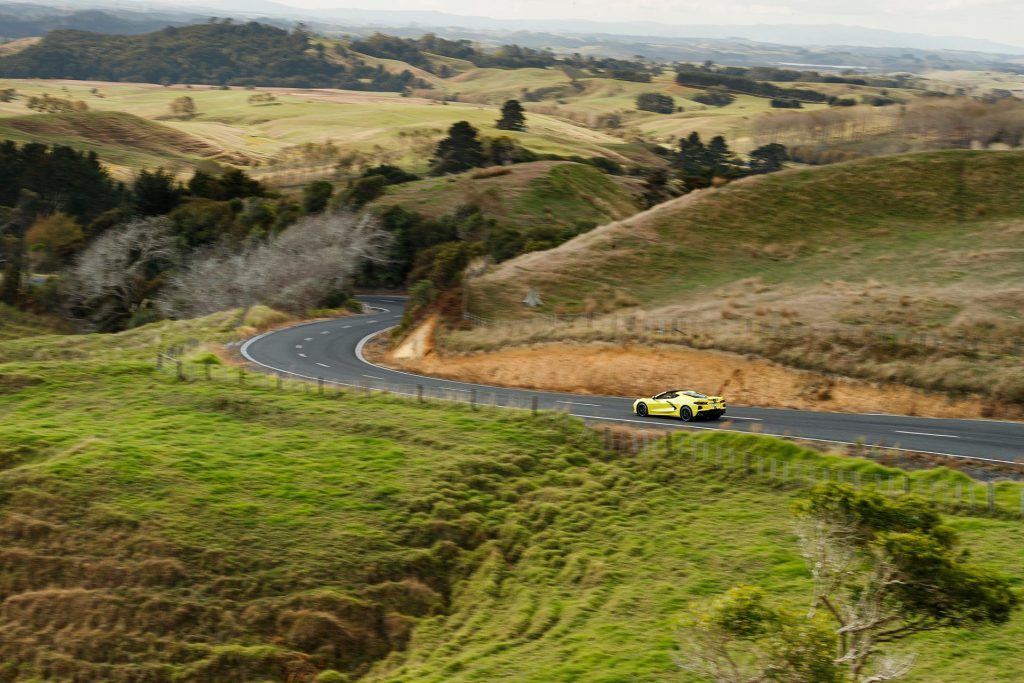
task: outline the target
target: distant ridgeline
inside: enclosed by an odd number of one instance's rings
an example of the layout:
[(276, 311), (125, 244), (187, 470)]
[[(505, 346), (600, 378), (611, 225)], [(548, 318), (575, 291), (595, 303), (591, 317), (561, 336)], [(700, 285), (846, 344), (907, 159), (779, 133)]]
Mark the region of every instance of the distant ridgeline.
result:
[(491, 52), (481, 50), (468, 40), (448, 40), (429, 33), (417, 39), (398, 37), (376, 33), (366, 38), (353, 41), (351, 47), (354, 51), (375, 57), (399, 60), (444, 77), (450, 76), (450, 67), (445, 64), (437, 64), (429, 57), (436, 56), (465, 60), (477, 67), (514, 69), (559, 66), (583, 71), (576, 76), (588, 75), (640, 82), (650, 82), (652, 73), (660, 73), (660, 67), (639, 62), (612, 58), (577, 55), (557, 56), (548, 49), (539, 50), (517, 45), (504, 45)]
[(290, 31), (253, 22), (237, 25), (225, 21), (184, 27), (170, 27), (148, 34), (133, 36), (98, 34), (75, 30), (52, 31), (39, 43), (0, 60), (0, 78), (59, 78), (85, 80), (144, 82), (165, 84), (180, 83), (245, 86), (318, 87), (397, 92), (409, 87), (430, 87), (408, 71), (396, 74), (369, 65), (353, 56), (330, 56), (302, 30)]

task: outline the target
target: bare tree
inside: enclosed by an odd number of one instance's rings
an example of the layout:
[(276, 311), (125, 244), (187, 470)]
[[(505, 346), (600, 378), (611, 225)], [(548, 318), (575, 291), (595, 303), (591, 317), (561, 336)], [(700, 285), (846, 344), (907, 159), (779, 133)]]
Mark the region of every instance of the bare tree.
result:
[(241, 253), (213, 252), (195, 258), (190, 267), (173, 276), (161, 304), (170, 315), (193, 316), (260, 303), (300, 313), (315, 306), (328, 294), (346, 289), (358, 271), (367, 261), (382, 261), (388, 235), (372, 216), (341, 213), (308, 216), (269, 241), (253, 245)]
[(133, 221), (108, 231), (94, 241), (78, 258), (69, 271), (67, 294), (73, 315), (85, 313), (87, 317), (105, 327), (134, 312), (154, 286), (152, 280), (162, 267), (175, 260), (177, 253), (169, 222), (164, 218), (146, 218)]

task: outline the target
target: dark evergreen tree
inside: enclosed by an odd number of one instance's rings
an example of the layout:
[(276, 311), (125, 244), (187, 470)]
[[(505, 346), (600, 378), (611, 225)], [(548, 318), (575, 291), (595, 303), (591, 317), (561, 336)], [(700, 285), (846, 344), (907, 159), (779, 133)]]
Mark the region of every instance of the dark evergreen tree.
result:
[(655, 113), (670, 114), (675, 112), (675, 104), (674, 100), (671, 96), (660, 93), (642, 93), (636, 97), (636, 106), (638, 110), (654, 112)]
[(139, 173), (132, 187), (132, 206), (139, 213), (146, 216), (164, 215), (174, 210), (180, 202), (183, 192), (173, 175), (159, 168), (154, 171), (143, 170)]
[(495, 125), (499, 130), (526, 131), (525, 111), (517, 99), (509, 99), (503, 105), (501, 111), (501, 116)]
[(437, 146), (431, 167), (432, 175), (442, 175), (461, 172), (484, 165), (485, 159), (482, 142), (477, 138), (478, 132), (468, 121), (458, 121), (449, 128), (448, 137), (440, 141)]
[(784, 145), (777, 143), (771, 143), (756, 149), (750, 153), (749, 169), (751, 174), (760, 174), (769, 173), (781, 170), (783, 163), (789, 159), (787, 150)]

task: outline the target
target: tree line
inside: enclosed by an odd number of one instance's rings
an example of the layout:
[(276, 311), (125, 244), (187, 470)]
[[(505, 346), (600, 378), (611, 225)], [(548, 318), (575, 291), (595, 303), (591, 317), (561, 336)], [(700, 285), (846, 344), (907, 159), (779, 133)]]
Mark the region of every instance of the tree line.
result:
[(514, 69), (527, 68), (543, 68), (561, 66), (581, 70), (581, 75), (600, 76), (630, 81), (649, 82), (652, 74), (657, 72), (658, 67), (639, 62), (607, 57), (583, 56), (579, 54), (560, 56), (547, 49), (535, 49), (513, 44), (502, 45), (490, 51), (481, 49), (470, 40), (447, 40), (429, 32), (418, 38), (402, 38), (377, 32), (370, 36), (351, 41), (350, 46), (352, 50), (366, 55), (402, 61), (443, 77), (452, 75), (451, 68), (443, 64), (437, 65), (430, 59), (431, 55), (454, 58), (467, 61), (478, 67)]
[(51, 31), (40, 42), (17, 53), (0, 58), (0, 78), (61, 78), (81, 80), (126, 81), (166, 84), (183, 83), (218, 85), (337, 88), (363, 90), (401, 91), (408, 88), (430, 86), (407, 71), (395, 74), (350, 56), (347, 60), (328, 59), (323, 45), (313, 42), (304, 30), (290, 31), (254, 22), (236, 24), (225, 21), (182, 27), (169, 27), (149, 34), (128, 36), (97, 34), (74, 30)]

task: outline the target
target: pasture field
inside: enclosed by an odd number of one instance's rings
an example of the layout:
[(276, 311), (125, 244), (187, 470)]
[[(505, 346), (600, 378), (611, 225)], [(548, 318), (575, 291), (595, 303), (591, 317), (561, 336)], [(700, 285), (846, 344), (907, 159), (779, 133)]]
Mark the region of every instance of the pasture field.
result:
[[(692, 440), (806, 466), (889, 476), (898, 472), (870, 461), (826, 455), (772, 438), (732, 435), (676, 436), (670, 457), (659, 442), (635, 455), (606, 450), (598, 435), (566, 416), (362, 396), (240, 384), (217, 366), (221, 381), (179, 380), (151, 364), (156, 349), (192, 338), (221, 341), (234, 337), (238, 314), (231, 312), (187, 322), (154, 324), (116, 335), (32, 336), (0, 342), (0, 484), (4, 568), (0, 575), (2, 674), (13, 681), (74, 677), (83, 681), (187, 678), (198, 681), (309, 679), (328, 668), (371, 681), (466, 681), (506, 677), (527, 681), (687, 681), (673, 661), (675, 631), (691, 600), (712, 596), (741, 581), (766, 587), (778, 604), (805, 606), (810, 578), (797, 549), (790, 506), (804, 491), (760, 478), (704, 467), (687, 454)], [(1022, 673), (1015, 654), (1024, 630), (1021, 614), (1004, 627), (921, 635), (905, 646), (922, 654), (910, 682), (961, 679), (1015, 681)], [(951, 516), (975, 558), (1024, 583), (1024, 548), (1017, 519)], [(966, 481), (962, 473), (923, 469), (910, 476), (926, 485)], [(1013, 503), (1020, 491), (1005, 483), (998, 494)]]
[(387, 195), (369, 205), (378, 208), (396, 205), (436, 218), (452, 213), (461, 206), (475, 205), (500, 224), (524, 230), (538, 226), (565, 227), (587, 223), (598, 224), (627, 217), (640, 209), (635, 197), (641, 190), (641, 181), (635, 178), (607, 175), (592, 166), (567, 162), (541, 161), (508, 166), (507, 173), (498, 176), (471, 172), (440, 178), (430, 178), (389, 187)]
[[(119, 161), (112, 164), (123, 175), (140, 166), (149, 166), (161, 161), (134, 142), (132, 138), (163, 139), (170, 148), (181, 134), (210, 149), (185, 152), (162, 159), (162, 165), (177, 170), (206, 158), (246, 166), (265, 166), (304, 145), (330, 143), (345, 152), (360, 152), (379, 161), (399, 164), (413, 171), (425, 171), (433, 145), (455, 121), (468, 120), (485, 135), (509, 134), (537, 153), (606, 157), (628, 160), (611, 148), (624, 145), (622, 139), (566, 120), (539, 114), (530, 115), (530, 131), (523, 133), (496, 131), (497, 107), (481, 104), (447, 103), (396, 94), (322, 90), (258, 89), (222, 90), (204, 86), (194, 87), (59, 81), (2, 81), (0, 88), (14, 88), (22, 97), (0, 105), (0, 134), (24, 141), (75, 143), (76, 139)], [(62, 114), (35, 114), (24, 107), (27, 96), (45, 94), (87, 102), (90, 111), (75, 115), (81, 129), (70, 131)], [(111, 112), (126, 113), (150, 123), (137, 123), (137, 133), (123, 143), (118, 136), (91, 131), (88, 121)], [(189, 118), (171, 116), (170, 107), (172, 100), (187, 95), (195, 101), (197, 114)], [(274, 94), (276, 102), (250, 104), (248, 99), (259, 91)], [(22, 132), (25, 117), (34, 120), (31, 133)]]

